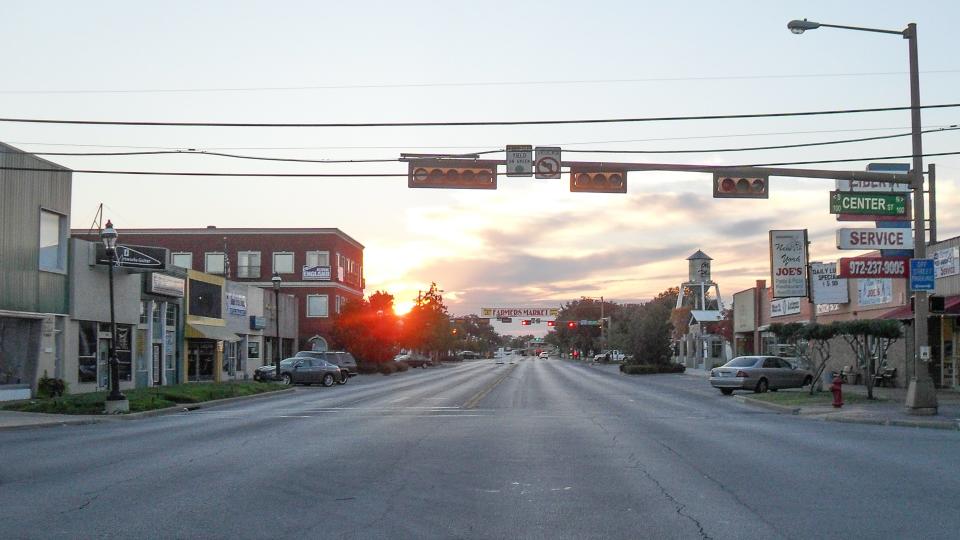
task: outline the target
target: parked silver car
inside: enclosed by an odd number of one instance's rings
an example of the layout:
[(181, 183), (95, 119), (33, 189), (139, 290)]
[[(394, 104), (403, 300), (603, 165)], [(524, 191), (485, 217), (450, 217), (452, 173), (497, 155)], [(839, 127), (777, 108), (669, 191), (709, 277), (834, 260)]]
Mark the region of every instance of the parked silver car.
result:
[[(304, 384), (308, 385), (318, 383), (328, 387), (345, 378), (339, 367), (322, 359), (303, 357), (283, 359), (280, 363), (280, 382), (284, 384)], [(268, 366), (257, 367), (254, 374), (254, 379), (260, 381), (267, 381), (276, 380), (276, 366)]]
[(813, 376), (809, 370), (798, 368), (785, 359), (775, 356), (742, 356), (733, 359), (722, 366), (711, 370), (710, 383), (713, 387), (718, 388), (723, 394), (728, 395), (737, 389), (750, 390), (759, 393), (782, 388), (798, 388), (811, 384)]

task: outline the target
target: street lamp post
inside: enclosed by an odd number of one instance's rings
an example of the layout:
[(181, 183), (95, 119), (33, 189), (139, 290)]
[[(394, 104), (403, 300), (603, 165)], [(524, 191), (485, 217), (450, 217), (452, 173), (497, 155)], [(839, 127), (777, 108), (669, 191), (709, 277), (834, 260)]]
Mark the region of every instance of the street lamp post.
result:
[[(791, 20), (787, 26), (794, 34), (801, 34), (805, 31), (825, 27), (899, 35), (908, 40), (910, 81), (912, 158), (912, 182), (914, 221), (914, 259), (926, 258), (925, 212), (922, 140), (920, 106), (917, 31), (915, 23), (911, 23), (902, 31), (888, 30), (820, 23), (804, 20)], [(928, 296), (927, 291), (914, 291), (914, 355), (913, 372), (909, 385), (905, 405), (908, 413), (919, 415), (931, 415), (937, 413), (937, 400), (933, 382), (927, 370), (919, 368), (921, 351), (929, 351), (928, 342), (928, 319), (929, 315)]]
[(119, 383), (119, 363), (116, 350), (117, 330), (115, 315), (114, 286), (113, 268), (116, 261), (116, 250), (118, 235), (109, 219), (105, 228), (101, 233), (101, 237), (110, 262), (108, 267), (109, 306), (111, 331), (111, 338), (108, 353), (109, 377), (110, 391), (105, 404), (106, 412), (109, 414), (129, 411), (129, 403), (126, 397), (120, 392)]
[(279, 320), (280, 316), (279, 299), (279, 294), (281, 282), (282, 280), (278, 272), (274, 272), (271, 279), (273, 287), (275, 299), (275, 314), (274, 312), (276, 337), (277, 341), (274, 348), (275, 372), (275, 380), (280, 382), (280, 351), (282, 344), (282, 340), (280, 334), (280, 324)]

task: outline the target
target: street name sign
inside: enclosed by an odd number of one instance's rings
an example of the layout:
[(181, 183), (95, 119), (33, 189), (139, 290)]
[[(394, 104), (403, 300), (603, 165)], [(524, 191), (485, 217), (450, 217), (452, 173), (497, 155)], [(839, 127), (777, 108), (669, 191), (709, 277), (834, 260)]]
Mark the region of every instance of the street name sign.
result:
[(875, 278), (907, 278), (909, 274), (909, 258), (903, 257), (855, 257), (853, 258), (840, 258), (839, 263), (839, 277), (844, 278), (862, 279)]
[(875, 229), (861, 228), (842, 228), (837, 230), (836, 235), (837, 249), (850, 250), (856, 250), (913, 249), (913, 240), (911, 228), (879, 228)]
[(851, 192), (833, 191), (830, 197), (830, 214), (837, 214), (901, 216), (906, 215), (906, 197), (900, 194)]
[(598, 320), (580, 320), (578, 322), (580, 326), (598, 326), (600, 325), (600, 321)]
[[(844, 191), (869, 192), (885, 192), (887, 193), (898, 192), (902, 193), (911, 191), (911, 184), (858, 180), (837, 180), (836, 183), (837, 190)], [(865, 168), (869, 172), (875, 172), (897, 174), (905, 175), (909, 173), (911, 167), (909, 163), (871, 163)]]
[(533, 147), (530, 145), (506, 145), (506, 173), (508, 177), (528, 177), (533, 175)]
[(933, 291), (935, 288), (935, 274), (934, 259), (928, 258), (915, 259), (910, 258), (910, 290), (915, 291)]
[(535, 178), (540, 179), (557, 179), (561, 178), (561, 174), (560, 170), (561, 164), (561, 147), (536, 147), (535, 152)]

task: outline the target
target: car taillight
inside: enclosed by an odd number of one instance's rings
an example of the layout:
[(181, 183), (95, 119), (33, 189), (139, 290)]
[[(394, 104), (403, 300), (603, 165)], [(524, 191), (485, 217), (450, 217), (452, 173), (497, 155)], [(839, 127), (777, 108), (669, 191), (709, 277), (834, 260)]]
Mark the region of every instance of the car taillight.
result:
[(748, 378), (749, 376), (750, 375), (746, 372), (742, 370), (738, 370), (737, 374), (736, 372), (736, 377), (744, 378)]

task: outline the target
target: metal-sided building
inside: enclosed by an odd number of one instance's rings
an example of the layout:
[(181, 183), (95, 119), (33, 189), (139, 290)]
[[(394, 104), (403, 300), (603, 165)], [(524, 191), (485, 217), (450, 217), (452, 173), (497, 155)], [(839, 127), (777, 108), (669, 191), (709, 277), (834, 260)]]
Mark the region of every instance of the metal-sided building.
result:
[(0, 267), (0, 401), (28, 398), (35, 392), (38, 379), (46, 373), (50, 377), (61, 377), (63, 369), (63, 331), (68, 313), (68, 240), (71, 204), (72, 174), (70, 169), (42, 159), (0, 142)]

